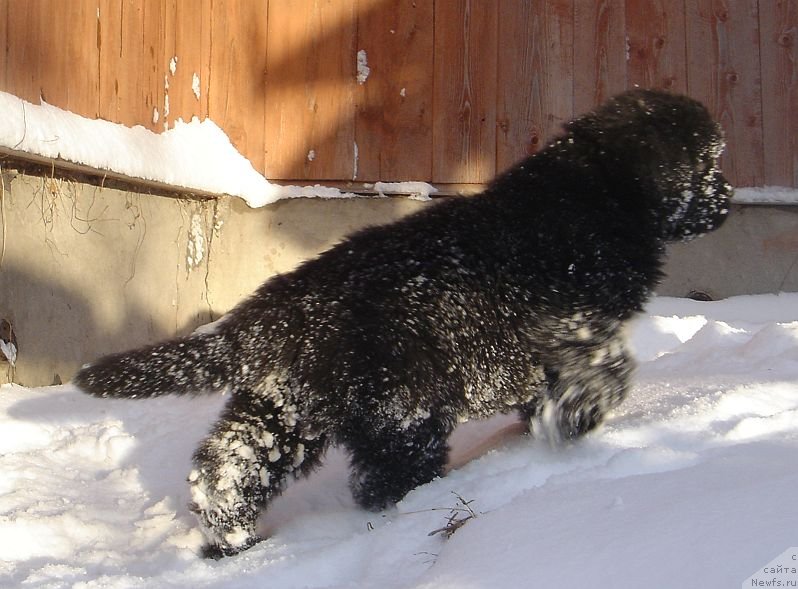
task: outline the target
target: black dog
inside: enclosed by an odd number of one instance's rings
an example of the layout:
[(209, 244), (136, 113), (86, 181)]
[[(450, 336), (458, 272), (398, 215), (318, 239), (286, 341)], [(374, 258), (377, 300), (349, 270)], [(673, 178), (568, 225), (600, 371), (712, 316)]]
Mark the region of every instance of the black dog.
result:
[(660, 277), (665, 241), (695, 237), (719, 226), (728, 212), (731, 189), (717, 167), (723, 144), (720, 128), (697, 101), (660, 92), (629, 91), (566, 126), (564, 134), (496, 179), (480, 196), (447, 200), (390, 225), (363, 230), (288, 274), (271, 278), (252, 297), (234, 308), (213, 332), (106, 357), (80, 371), (74, 382), (96, 396), (129, 398), (231, 389), (231, 398), (220, 421), (196, 452), (190, 480), (193, 505), (210, 543), (206, 555), (232, 555), (258, 542), (254, 525), (260, 509), (281, 492), (289, 476), (302, 476), (318, 465), (328, 444), (343, 444), (351, 454), (351, 487), (358, 503), (377, 510), (401, 499), (408, 491), (442, 474), (447, 456), (447, 437), (460, 420), (517, 410), (534, 430), (559, 439), (574, 439), (595, 427), (625, 396), (632, 364), (625, 352), (620, 328), (642, 307)]

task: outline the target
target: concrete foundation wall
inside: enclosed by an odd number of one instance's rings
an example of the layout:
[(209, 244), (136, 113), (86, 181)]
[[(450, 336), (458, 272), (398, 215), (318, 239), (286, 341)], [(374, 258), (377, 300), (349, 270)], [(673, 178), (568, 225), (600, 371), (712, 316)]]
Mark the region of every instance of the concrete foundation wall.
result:
[[(291, 200), (253, 211), (237, 199), (192, 200), (123, 191), (63, 180), (39, 177), (5, 170), (2, 200), (3, 226), (0, 265), (0, 318), (10, 322), (17, 337), (18, 355), (15, 369), (0, 360), (0, 382), (11, 380), (33, 387), (68, 380), (80, 365), (100, 355), (183, 334), (222, 315), (264, 281), (331, 246), (349, 232), (368, 225), (386, 223), (428, 205), (407, 199)], [(798, 207), (735, 207), (731, 219), (720, 231), (692, 243), (674, 246), (667, 268), (669, 274), (659, 293), (681, 296), (698, 289), (716, 298), (739, 294), (798, 290)]]

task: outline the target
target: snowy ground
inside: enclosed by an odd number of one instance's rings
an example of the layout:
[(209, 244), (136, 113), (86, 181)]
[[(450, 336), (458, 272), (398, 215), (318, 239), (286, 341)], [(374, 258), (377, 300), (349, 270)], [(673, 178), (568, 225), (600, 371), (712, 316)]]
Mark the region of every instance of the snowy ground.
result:
[[(185, 506), (190, 453), (221, 406), (222, 398), (164, 398), (146, 401), (110, 401), (85, 397), (69, 385), (35, 390), (7, 384), (0, 390), (0, 587), (93, 587), (278, 588), (301, 587), (395, 588), (628, 587), (751, 587), (754, 573), (771, 581), (765, 565), (798, 541), (798, 294), (742, 297), (711, 303), (662, 298), (655, 300), (630, 335), (640, 366), (631, 398), (604, 428), (575, 445), (556, 450), (528, 438), (516, 438), (410, 494), (394, 509), (373, 515), (355, 508), (346, 488), (346, 456), (333, 450), (320, 472), (292, 487), (272, 508), (261, 524), (272, 538), (240, 556), (216, 562), (197, 558), (201, 539)], [(512, 421), (506, 417), (458, 429), (452, 442), (456, 453), (463, 453)], [(461, 497), (476, 514), (449, 538), (428, 533), (445, 526)], [(458, 520), (470, 515), (463, 510), (454, 513)]]

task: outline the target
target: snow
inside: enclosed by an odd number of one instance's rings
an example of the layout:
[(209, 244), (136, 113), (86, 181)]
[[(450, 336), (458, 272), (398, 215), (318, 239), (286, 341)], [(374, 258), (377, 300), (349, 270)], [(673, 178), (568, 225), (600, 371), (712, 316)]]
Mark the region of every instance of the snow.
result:
[[(517, 428), (509, 415), (462, 426), (452, 437), (454, 469), (446, 476), (414, 490), (395, 508), (379, 513), (364, 512), (353, 504), (347, 488), (346, 455), (333, 449), (319, 472), (294, 484), (272, 506), (259, 524), (269, 539), (241, 555), (216, 562), (198, 558), (201, 537), (187, 507), (191, 452), (224, 404), (224, 396), (133, 401), (94, 399), (68, 385), (35, 389), (5, 384), (0, 390), (0, 587), (173, 588), (465, 588), (578, 586), (583, 587), (753, 587), (776, 578), (798, 583), (793, 571), (798, 517), (794, 499), (798, 480), (798, 294), (742, 296), (712, 303), (657, 297), (628, 332), (639, 365), (630, 397), (602, 428), (571, 446), (554, 448), (541, 441), (510, 435)], [(461, 464), (488, 440), (492, 449), (471, 461)]]
[(362, 49), (357, 52), (356, 59), (356, 65), (357, 73), (356, 77), (358, 84), (363, 85), (367, 80), (371, 72), (371, 70), (367, 63), (367, 52)]
[(186, 265), (190, 269), (198, 267), (204, 258), (205, 250), (205, 238), (203, 228), (202, 220), (201, 216), (197, 214), (193, 214), (191, 220), (187, 245)]
[(425, 182), (403, 182), (399, 183), (387, 182), (378, 182), (374, 184), (374, 190), (381, 196), (393, 194), (407, 194), (411, 199), (424, 201), (431, 200), (431, 194), (437, 192), (436, 188)]
[(262, 206), (280, 198), (280, 188), (268, 182), (234, 149), (226, 135), (210, 120), (186, 122), (177, 121), (174, 127), (158, 135), (140, 126), (131, 128), (100, 120), (90, 120), (48, 104), (34, 105), (8, 94), (0, 93), (0, 145), (16, 150), (54, 159), (61, 159), (98, 169), (116, 172), (129, 177), (163, 182), (174, 186), (217, 193), (225, 193), (244, 198), (252, 206)]
[(192, 91), (196, 99), (199, 100), (201, 96), (200, 79), (199, 75), (195, 72), (192, 76)]
[(3, 355), (5, 359), (12, 367), (15, 366), (16, 359), (17, 353), (16, 345), (12, 342), (7, 342), (0, 338), (0, 351)]
[[(241, 197), (250, 207), (260, 207), (285, 198), (309, 197), (328, 198), (352, 198), (375, 195), (327, 186), (282, 186), (270, 182), (233, 146), (225, 133), (210, 119), (175, 122), (173, 127), (157, 135), (141, 126), (129, 127), (101, 120), (87, 119), (45, 103), (36, 105), (0, 91), (0, 147), (47, 158), (63, 160), (101, 171), (107, 171), (129, 177), (159, 182), (187, 190)], [(738, 188), (734, 201), (743, 204), (798, 204), (798, 189), (780, 187)], [(376, 195), (400, 194), (425, 199), (435, 190), (429, 183), (412, 181), (388, 182), (392, 189), (376, 190)], [(365, 49), (357, 52), (357, 81), (364, 85), (370, 73)], [(168, 73), (164, 80), (165, 90), (163, 113), (154, 108), (152, 118), (153, 124), (169, 116)], [(196, 98), (200, 99), (200, 81), (196, 72), (192, 77), (192, 90)], [(357, 177), (358, 149), (354, 147), (353, 179)], [(170, 60), (170, 74), (175, 76), (178, 60), (177, 55)], [(307, 155), (308, 162), (313, 162), (318, 154), (312, 148)], [(400, 95), (405, 97), (407, 89), (401, 88)]]
[(733, 202), (739, 204), (775, 204), (788, 205), (798, 203), (798, 189), (785, 187), (771, 186), (755, 187), (736, 189)]
[[(187, 190), (241, 197), (250, 207), (260, 207), (285, 198), (309, 197), (330, 198), (351, 198), (363, 195), (327, 186), (284, 186), (271, 183), (260, 173), (234, 148), (226, 134), (211, 120), (176, 121), (173, 127), (158, 135), (141, 126), (130, 127), (101, 120), (91, 120), (46, 103), (36, 105), (0, 91), (0, 147), (73, 163), (130, 177), (159, 182)], [(407, 190), (397, 189), (390, 191), (397, 194), (418, 193), (418, 182), (409, 182)], [(193, 90), (199, 99), (199, 77), (193, 76)], [(168, 94), (166, 94), (163, 116), (169, 116)], [(169, 63), (173, 75), (178, 61), (176, 56)], [(312, 162), (318, 154), (310, 149), (307, 158)], [(160, 120), (160, 113), (153, 109), (153, 122)], [(427, 185), (427, 194), (435, 189)], [(164, 83), (168, 90), (168, 76)], [(405, 183), (395, 183), (399, 188)]]

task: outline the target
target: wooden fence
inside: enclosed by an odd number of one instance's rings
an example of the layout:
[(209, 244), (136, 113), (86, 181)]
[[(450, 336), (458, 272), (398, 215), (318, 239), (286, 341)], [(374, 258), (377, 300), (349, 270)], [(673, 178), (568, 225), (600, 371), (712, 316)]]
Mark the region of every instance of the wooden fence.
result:
[(444, 183), (482, 183), (526, 152), (535, 151), (568, 117), (588, 109), (614, 92), (635, 85), (673, 89), (703, 100), (724, 125), (730, 145), (723, 165), (734, 184), (798, 186), (798, 0), (0, 0), (0, 89), (36, 103), (39, 99), (80, 114), (160, 131), (179, 118), (209, 117), (224, 129), (237, 148), (271, 179), (361, 181), (413, 179)]

